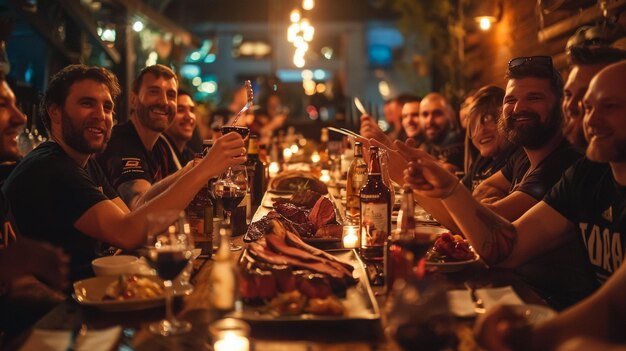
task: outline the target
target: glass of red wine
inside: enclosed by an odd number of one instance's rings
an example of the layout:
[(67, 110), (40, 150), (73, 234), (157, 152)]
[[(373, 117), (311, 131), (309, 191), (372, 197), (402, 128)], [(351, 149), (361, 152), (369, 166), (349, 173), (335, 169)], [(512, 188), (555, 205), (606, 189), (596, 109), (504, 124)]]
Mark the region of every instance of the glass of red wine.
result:
[(165, 336), (176, 335), (191, 331), (191, 324), (186, 321), (182, 321), (175, 318), (172, 311), (172, 298), (174, 291), (172, 281), (185, 269), (192, 257), (192, 251), (194, 247), (193, 240), (184, 219), (184, 214), (175, 210), (150, 213), (147, 216), (147, 231), (145, 249), (145, 255), (148, 261), (163, 281), (165, 293), (165, 299), (166, 315), (164, 319), (149, 326), (151, 332)]
[[(216, 180), (213, 184), (213, 193), (216, 199), (221, 200), (223, 205), (225, 224), (229, 226), (231, 225), (231, 218), (232, 212), (236, 209), (247, 193), (248, 187), (248, 177), (245, 165), (238, 165), (231, 167)], [(231, 242), (231, 250), (236, 251), (241, 249), (241, 246), (235, 245)]]

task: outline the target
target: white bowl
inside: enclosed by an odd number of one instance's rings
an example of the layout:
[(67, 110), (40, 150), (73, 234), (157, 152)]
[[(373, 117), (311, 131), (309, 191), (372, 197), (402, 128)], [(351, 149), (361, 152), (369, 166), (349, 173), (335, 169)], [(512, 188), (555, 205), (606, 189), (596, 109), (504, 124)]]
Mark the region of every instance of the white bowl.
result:
[(92, 267), (96, 276), (106, 276), (137, 273), (139, 266), (139, 260), (137, 257), (129, 255), (118, 255), (114, 256), (110, 256), (98, 258), (92, 261)]

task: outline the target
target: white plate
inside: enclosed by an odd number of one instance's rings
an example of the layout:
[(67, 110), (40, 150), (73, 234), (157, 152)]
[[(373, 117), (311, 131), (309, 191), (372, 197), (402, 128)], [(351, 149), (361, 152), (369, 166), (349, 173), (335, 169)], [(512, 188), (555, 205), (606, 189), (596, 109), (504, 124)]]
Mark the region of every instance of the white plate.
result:
[[(115, 276), (102, 276), (78, 281), (73, 284), (74, 290), (73, 297), (80, 305), (94, 307), (106, 311), (129, 311), (146, 309), (158, 306), (164, 303), (164, 296), (146, 299), (132, 299), (120, 301), (104, 301), (102, 300), (105, 295), (106, 288), (113, 282), (119, 278)], [(177, 280), (173, 282), (174, 288), (174, 296), (182, 296), (191, 294), (193, 291), (193, 286), (189, 284), (182, 284)], [(150, 279), (162, 284), (161, 280), (157, 277), (151, 276), (143, 276)]]
[(551, 319), (557, 315), (557, 312), (550, 308), (546, 306), (531, 304), (527, 304), (523, 305), (510, 305), (510, 307), (525, 317), (526, 321), (531, 325), (536, 325), (547, 321)]
[(470, 246), (470, 250), (474, 253), (474, 258), (469, 260), (462, 261), (442, 262), (433, 262), (426, 260), (426, 267), (432, 267), (436, 268), (438, 272), (444, 273), (448, 273), (457, 272), (466, 268), (467, 267), (480, 260), (480, 256), (476, 253), (472, 246)]

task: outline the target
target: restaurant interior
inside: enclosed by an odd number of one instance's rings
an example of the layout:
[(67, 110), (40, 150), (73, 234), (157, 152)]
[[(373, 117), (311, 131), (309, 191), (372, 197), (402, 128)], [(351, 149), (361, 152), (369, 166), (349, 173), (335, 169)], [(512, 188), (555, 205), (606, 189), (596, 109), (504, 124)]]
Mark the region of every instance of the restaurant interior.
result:
[[(0, 350), (352, 350), (535, 350), (538, 342), (547, 350), (603, 350), (605, 344), (567, 344), (568, 339), (545, 341), (558, 327), (567, 330), (577, 310), (614, 281), (597, 284), (591, 268), (570, 264), (576, 257), (611, 252), (621, 264), (622, 244), (607, 244), (609, 236), (625, 231), (626, 206), (608, 208), (617, 227), (605, 230), (605, 246), (593, 250), (591, 238), (570, 242), (572, 251), (549, 253), (518, 266), (508, 259), (493, 259), (485, 241), (472, 234), (481, 212), (465, 220), (453, 210), (467, 176), (483, 155), (474, 132), (499, 118), (488, 114), (476, 122), (477, 100), (493, 93), (482, 88), (500, 89), (495, 113), (504, 117), (512, 80), (513, 68), (549, 60), (551, 79), (570, 82), (576, 62), (572, 63), (571, 39), (597, 28), (611, 35), (610, 46), (626, 58), (626, 0), (0, 0), (0, 69), (15, 97), (14, 102), (25, 118), (15, 138), (20, 155), (16, 170), (41, 145), (60, 142), (52, 129), (46, 97), (56, 74), (71, 65), (101, 66), (115, 75), (122, 91), (114, 100), (112, 144), (117, 127), (137, 123), (143, 68), (158, 65), (174, 73), (180, 114), (182, 95), (190, 97), (194, 130), (181, 146), (192, 156), (172, 155), (180, 160), (177, 172), (196, 170), (211, 153), (223, 152), (229, 133), (246, 148), (244, 165), (227, 165), (190, 195), (183, 210), (145, 212), (143, 237), (153, 241), (130, 249), (100, 240), (88, 275), (75, 280), (70, 256), (70, 281), (54, 304), (23, 313), (36, 315), (18, 330), (3, 329), (8, 315), (21, 313), (19, 300), (5, 309), (6, 281), (0, 283)], [(454, 134), (456, 148), (429, 139), (430, 127), (421, 123), (413, 136), (404, 121), (422, 117), (430, 102), (444, 104), (432, 113), (449, 114), (445, 133)], [(485, 205), (512, 227), (556, 192), (552, 187), (566, 171), (565, 166), (541, 196), (529, 197), (522, 212), (511, 217)], [(502, 158), (503, 164), (521, 153), (527, 162), (518, 182), (523, 183), (538, 167), (524, 142)], [(560, 279), (579, 278), (579, 269), (595, 279), (588, 291), (582, 282), (567, 292)], [(591, 335), (625, 348), (624, 336), (591, 331)], [(108, 179), (132, 213), (143, 209), (127, 202), (117, 180)], [(470, 179), (468, 197), (473, 196), (485, 177)], [(516, 315), (506, 324), (489, 318), (497, 313)], [(0, 250), (9, 250), (12, 239), (2, 232)], [(13, 205), (9, 178), (2, 190)], [(387, 108), (392, 102), (400, 105), (397, 119)], [(16, 207), (17, 228), (26, 238), (30, 235), (20, 222)], [(613, 316), (608, 329), (623, 325), (624, 320)], [(574, 326), (569, 338), (586, 334)], [(509, 177), (505, 193), (517, 186)], [(444, 165), (435, 169), (424, 165), (434, 161)], [(86, 156), (104, 164), (94, 151)], [(555, 145), (565, 140), (559, 129)], [(414, 113), (407, 110), (412, 103), (420, 106)], [(146, 200), (143, 210), (160, 198)], [(516, 245), (514, 240), (493, 245)], [(572, 229), (579, 223), (568, 217)]]

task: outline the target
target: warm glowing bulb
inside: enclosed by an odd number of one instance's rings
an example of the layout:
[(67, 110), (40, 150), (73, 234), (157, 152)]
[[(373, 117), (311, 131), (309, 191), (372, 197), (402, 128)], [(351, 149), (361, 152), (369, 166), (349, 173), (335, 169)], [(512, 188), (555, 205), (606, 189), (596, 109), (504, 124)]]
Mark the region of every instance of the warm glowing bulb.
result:
[(290, 146), (290, 147), (292, 154), (297, 154), (299, 150), (299, 149), (298, 145), (294, 144)]
[(481, 17), (479, 20), (479, 28), (480, 26), (481, 30), (486, 31), (490, 29), (491, 27), (491, 20), (487, 17)]
[(144, 28), (144, 24), (140, 20), (136, 20), (138, 21), (135, 21), (132, 27), (135, 32), (141, 32)]
[(305, 10), (311, 10), (314, 8), (315, 4), (314, 0), (303, 0), (302, 4), (302, 8)]
[(301, 17), (301, 15), (299, 11), (295, 9), (291, 11), (290, 15), (290, 19), (292, 23), (296, 23), (296, 22), (300, 21)]

